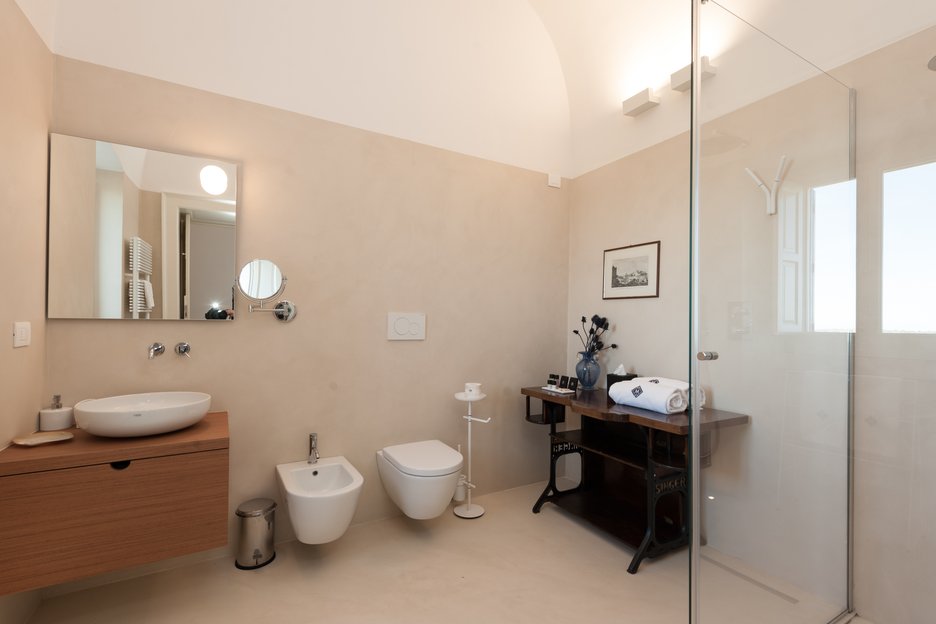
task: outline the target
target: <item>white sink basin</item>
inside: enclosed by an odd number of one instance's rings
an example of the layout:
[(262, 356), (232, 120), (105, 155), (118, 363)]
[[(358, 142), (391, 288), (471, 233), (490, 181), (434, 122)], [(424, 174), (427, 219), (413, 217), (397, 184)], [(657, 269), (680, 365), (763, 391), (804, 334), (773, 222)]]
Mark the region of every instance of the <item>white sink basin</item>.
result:
[(211, 395), (198, 392), (154, 392), (85, 400), (75, 404), (74, 413), (78, 427), (94, 435), (106, 437), (133, 437), (160, 434), (185, 428), (202, 420), (209, 410)]

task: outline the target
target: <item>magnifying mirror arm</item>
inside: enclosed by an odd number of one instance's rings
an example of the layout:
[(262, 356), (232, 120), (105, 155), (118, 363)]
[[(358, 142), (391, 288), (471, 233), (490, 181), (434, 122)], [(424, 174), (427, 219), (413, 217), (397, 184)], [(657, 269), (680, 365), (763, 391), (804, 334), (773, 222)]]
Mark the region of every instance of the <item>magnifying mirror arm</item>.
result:
[(281, 300), (276, 303), (274, 307), (269, 308), (263, 307), (264, 301), (257, 304), (249, 304), (248, 308), (249, 312), (258, 312), (263, 311), (272, 312), (277, 319), (284, 322), (289, 322), (296, 316), (296, 305), (287, 300)]

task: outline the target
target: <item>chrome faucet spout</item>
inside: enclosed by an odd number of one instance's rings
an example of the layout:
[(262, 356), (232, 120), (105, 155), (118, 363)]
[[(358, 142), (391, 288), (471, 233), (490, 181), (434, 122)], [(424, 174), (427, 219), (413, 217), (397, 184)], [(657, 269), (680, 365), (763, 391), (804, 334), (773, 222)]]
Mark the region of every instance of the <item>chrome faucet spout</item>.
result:
[(311, 433), (309, 437), (309, 455), (308, 464), (316, 464), (320, 456), (317, 447), (317, 433)]
[(152, 360), (157, 356), (161, 355), (165, 352), (165, 347), (162, 343), (156, 342), (149, 346), (148, 353), (148, 359)]

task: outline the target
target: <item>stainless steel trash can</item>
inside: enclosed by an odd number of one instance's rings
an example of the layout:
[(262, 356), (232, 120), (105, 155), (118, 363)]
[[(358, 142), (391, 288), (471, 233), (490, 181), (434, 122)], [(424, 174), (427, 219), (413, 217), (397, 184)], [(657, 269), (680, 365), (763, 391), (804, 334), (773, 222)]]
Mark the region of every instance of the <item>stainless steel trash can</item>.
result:
[(240, 530), (235, 565), (238, 569), (249, 570), (259, 568), (271, 562), (275, 558), (274, 543), (274, 524), (276, 504), (272, 499), (262, 498), (257, 498), (246, 501), (239, 506), (236, 511), (240, 526)]

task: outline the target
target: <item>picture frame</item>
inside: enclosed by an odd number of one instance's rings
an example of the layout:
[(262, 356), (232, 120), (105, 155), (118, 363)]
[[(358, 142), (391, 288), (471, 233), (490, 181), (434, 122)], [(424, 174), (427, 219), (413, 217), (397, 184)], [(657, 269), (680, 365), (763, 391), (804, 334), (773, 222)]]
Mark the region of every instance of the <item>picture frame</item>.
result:
[(659, 296), (660, 258), (661, 241), (650, 242), (604, 250), (603, 273), (603, 299), (654, 298)]

